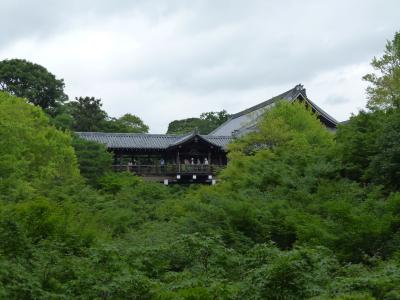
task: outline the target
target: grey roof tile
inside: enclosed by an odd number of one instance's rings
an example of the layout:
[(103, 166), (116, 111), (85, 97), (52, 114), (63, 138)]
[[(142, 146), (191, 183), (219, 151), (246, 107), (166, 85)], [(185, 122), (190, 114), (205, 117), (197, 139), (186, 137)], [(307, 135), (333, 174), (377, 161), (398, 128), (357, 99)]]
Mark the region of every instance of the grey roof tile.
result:
[(224, 123), (208, 135), (199, 135), (197, 131), (183, 135), (157, 134), (114, 133), (92, 132), (77, 132), (78, 136), (84, 139), (97, 142), (104, 144), (111, 149), (121, 148), (122, 149), (166, 149), (180, 144), (197, 136), (225, 150), (227, 145), (233, 140), (234, 136), (240, 136), (248, 132), (254, 131), (257, 123), (266, 110), (273, 106), (277, 100), (283, 99), (290, 102), (300, 98), (306, 100), (309, 105), (323, 118), (330, 128), (335, 128), (338, 123), (336, 120), (324, 111), (313, 102), (307, 98), (306, 92), (302, 85), (297, 85), (288, 91), (270, 99), (233, 115)]
[(337, 121), (313, 102), (307, 98), (306, 91), (303, 86), (299, 84), (293, 88), (281, 94), (256, 105), (232, 115), (229, 119), (209, 134), (211, 135), (226, 136), (234, 135), (238, 133), (245, 133), (251, 131), (264, 113), (267, 110), (273, 106), (276, 101), (283, 100), (291, 102), (297, 99), (305, 99), (320, 116), (333, 128), (337, 126)]
[[(197, 134), (193, 133), (182, 135), (154, 134), (117, 133), (91, 132), (75, 132), (78, 136), (86, 140), (93, 141), (106, 145), (110, 149), (166, 149), (177, 145), (184, 142), (197, 135)], [(223, 136), (223, 137), (204, 135), (198, 135), (201, 138), (215, 145), (225, 149), (227, 145), (233, 138), (229, 136)]]

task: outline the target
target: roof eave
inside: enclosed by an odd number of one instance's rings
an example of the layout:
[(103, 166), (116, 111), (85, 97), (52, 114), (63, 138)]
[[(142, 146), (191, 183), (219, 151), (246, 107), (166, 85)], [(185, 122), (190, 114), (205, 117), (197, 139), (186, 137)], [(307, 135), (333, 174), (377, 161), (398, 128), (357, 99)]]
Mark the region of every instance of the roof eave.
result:
[(223, 149), (221, 146), (216, 144), (205, 138), (201, 135), (196, 133), (193, 133), (191, 134), (182, 140), (167, 147), (169, 148), (166, 149), (172, 149), (176, 148), (185, 143), (196, 137), (200, 139), (206, 143), (208, 143), (214, 146), (215, 147)]

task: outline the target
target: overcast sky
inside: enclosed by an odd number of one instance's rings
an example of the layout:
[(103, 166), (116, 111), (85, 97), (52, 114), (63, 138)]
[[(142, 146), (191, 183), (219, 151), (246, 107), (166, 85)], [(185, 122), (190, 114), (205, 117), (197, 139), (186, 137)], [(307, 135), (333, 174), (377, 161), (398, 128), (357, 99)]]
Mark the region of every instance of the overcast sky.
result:
[(56, 1), (0, 0), (0, 59), (23, 58), (42, 65), (58, 77), (65, 80), (66, 92), (72, 100), (75, 96), (94, 96), (102, 99), (105, 109), (110, 116), (118, 117), (125, 113), (137, 114), (149, 125), (151, 133), (164, 133), (171, 120), (197, 116), (202, 112), (226, 109), (230, 113), (234, 113), (288, 90), (300, 83), (304, 84), (308, 97), (341, 122), (365, 106), (366, 100), (364, 92), (366, 85), (360, 78), (371, 70), (369, 63), (373, 57), (381, 54), (388, 39), (392, 39), (396, 30), (400, 30), (400, 1), (337, 0), (331, 1), (225, 1), (221, 0), (187, 1), (78, 0)]

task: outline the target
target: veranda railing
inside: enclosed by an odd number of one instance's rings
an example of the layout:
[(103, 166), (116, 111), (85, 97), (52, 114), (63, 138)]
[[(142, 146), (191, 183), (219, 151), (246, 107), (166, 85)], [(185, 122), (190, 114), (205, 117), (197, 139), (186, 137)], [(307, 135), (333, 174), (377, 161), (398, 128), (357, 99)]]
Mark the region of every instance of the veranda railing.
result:
[(124, 165), (118, 164), (113, 166), (113, 170), (118, 171), (126, 171), (145, 176), (148, 175), (164, 175), (187, 174), (211, 174), (215, 175), (218, 171), (225, 167), (225, 165), (219, 165), (213, 164), (209, 165), (199, 164), (177, 164), (155, 165), (148, 164), (134, 165)]

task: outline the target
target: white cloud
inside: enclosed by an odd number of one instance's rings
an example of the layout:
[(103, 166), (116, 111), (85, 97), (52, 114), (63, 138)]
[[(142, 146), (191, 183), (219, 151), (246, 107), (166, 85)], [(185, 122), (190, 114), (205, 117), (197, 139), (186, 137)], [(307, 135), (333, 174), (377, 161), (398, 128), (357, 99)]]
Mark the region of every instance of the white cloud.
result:
[(305, 84), (308, 88), (307, 93), (309, 98), (321, 106), (329, 113), (340, 121), (348, 119), (351, 113), (357, 113), (360, 109), (364, 109), (367, 101), (366, 99), (365, 90), (367, 83), (362, 80), (362, 76), (372, 71), (372, 69), (368, 63), (360, 63), (362, 64), (349, 65), (331, 70), (320, 74)]

